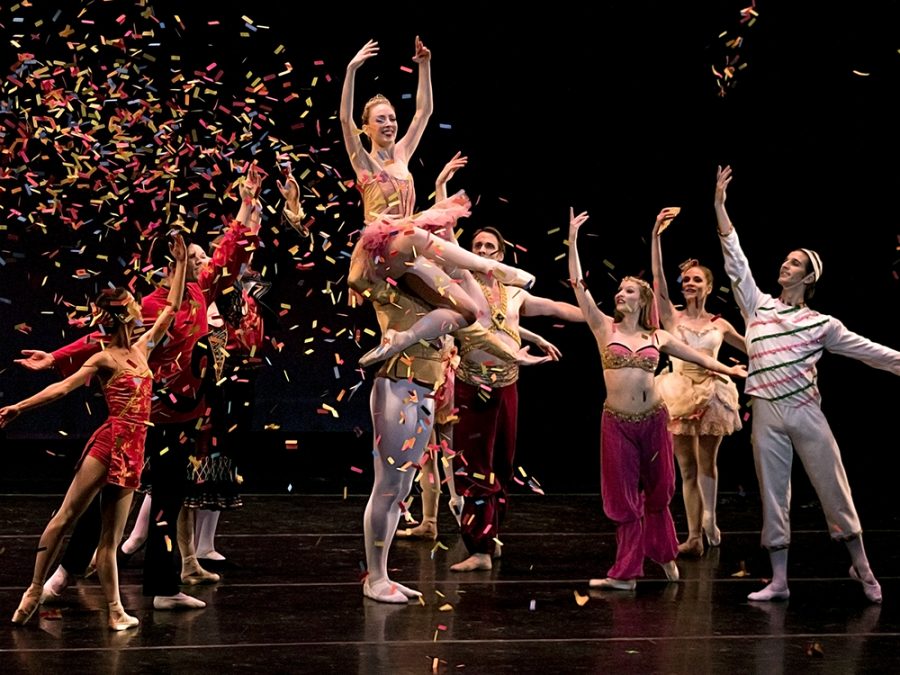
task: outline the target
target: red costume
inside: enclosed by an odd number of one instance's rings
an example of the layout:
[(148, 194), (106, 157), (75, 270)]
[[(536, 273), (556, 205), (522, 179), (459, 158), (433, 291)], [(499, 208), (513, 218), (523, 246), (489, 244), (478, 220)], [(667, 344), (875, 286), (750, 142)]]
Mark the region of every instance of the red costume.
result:
[(125, 488), (138, 488), (140, 481), (140, 476), (144, 460), (144, 450), (151, 405), (152, 373), (148, 371), (141, 373), (131, 370), (123, 370), (103, 385), (103, 390), (109, 411), (109, 416), (94, 433), (87, 442), (79, 464), (89, 455), (101, 461), (108, 469), (107, 482)]

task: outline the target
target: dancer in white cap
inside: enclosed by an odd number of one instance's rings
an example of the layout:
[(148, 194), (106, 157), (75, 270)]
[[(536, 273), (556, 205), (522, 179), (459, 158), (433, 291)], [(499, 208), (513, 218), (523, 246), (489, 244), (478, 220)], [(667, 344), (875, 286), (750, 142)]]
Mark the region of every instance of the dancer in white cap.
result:
[(746, 344), (750, 361), (745, 393), (753, 397), (752, 441), (763, 506), (762, 546), (768, 549), (772, 566), (772, 580), (764, 589), (747, 595), (750, 601), (786, 600), (789, 596), (787, 564), (790, 535), (789, 515), (791, 466), (794, 450), (800, 457), (823, 508), (832, 538), (845, 543), (852, 559), (850, 577), (860, 582), (867, 599), (880, 604), (882, 590), (872, 571), (863, 546), (862, 531), (836, 440), (821, 410), (816, 365), (824, 350), (856, 359), (868, 365), (900, 375), (900, 353), (849, 331), (840, 321), (806, 306), (824, 269), (819, 255), (811, 249), (792, 250), (781, 265), (778, 282), (782, 289), (778, 299), (764, 293), (756, 286), (732, 223), (725, 209), (726, 190), (732, 178), (731, 167), (718, 168), (715, 202), (718, 229), (725, 258), (725, 268), (746, 323)]

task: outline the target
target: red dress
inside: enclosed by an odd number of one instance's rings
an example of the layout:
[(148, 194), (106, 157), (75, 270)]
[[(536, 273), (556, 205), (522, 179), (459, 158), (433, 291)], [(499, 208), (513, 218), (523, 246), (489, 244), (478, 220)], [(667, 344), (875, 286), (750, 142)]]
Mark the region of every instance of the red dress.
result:
[(88, 441), (79, 464), (89, 455), (101, 461), (108, 468), (107, 483), (133, 489), (139, 487), (144, 458), (145, 442), (151, 407), (153, 374), (148, 370), (142, 373), (133, 370), (125, 369), (103, 384), (103, 390), (109, 411), (109, 416), (94, 433)]

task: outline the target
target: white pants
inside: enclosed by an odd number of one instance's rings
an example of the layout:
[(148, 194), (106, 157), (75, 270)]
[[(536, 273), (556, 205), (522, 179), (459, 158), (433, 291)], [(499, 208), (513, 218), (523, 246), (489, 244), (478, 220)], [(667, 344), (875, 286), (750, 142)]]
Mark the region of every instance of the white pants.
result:
[(860, 535), (861, 528), (836, 440), (820, 407), (813, 405), (793, 407), (754, 397), (752, 404), (752, 443), (763, 508), (762, 546), (771, 550), (785, 548), (790, 545), (790, 526), (791, 470), (794, 450), (800, 458), (824, 511), (831, 537), (837, 540), (848, 540)]

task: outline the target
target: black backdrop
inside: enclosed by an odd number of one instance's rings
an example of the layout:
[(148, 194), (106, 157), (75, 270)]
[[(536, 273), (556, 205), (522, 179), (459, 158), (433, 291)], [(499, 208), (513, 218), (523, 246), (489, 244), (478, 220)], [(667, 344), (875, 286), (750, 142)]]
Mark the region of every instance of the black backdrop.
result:
[[(619, 277), (649, 268), (648, 232), (660, 207), (679, 204), (684, 211), (664, 239), (671, 286), (678, 262), (695, 255), (718, 272), (717, 286), (725, 286), (711, 208), (716, 164), (729, 162), (736, 170), (728, 205), (761, 286), (774, 292), (777, 266), (789, 249), (803, 245), (819, 249), (826, 267), (815, 305), (869, 338), (896, 347), (897, 287), (897, 140), (893, 100), (899, 77), (898, 2), (857, 2), (837, 8), (813, 2), (757, 2), (755, 23), (741, 22), (748, 0), (681, 3), (634, 0), (592, 3), (558, 2), (529, 12), (522, 3), (431, 3), (349, 4), (196, 2), (155, 4), (150, 19), (146, 8), (129, 2), (59, 4), (35, 0), (31, 7), (0, 11), (6, 61), (12, 66), (22, 52), (92, 67), (95, 82), (118, 54), (100, 39), (123, 35), (129, 26), (155, 33), (125, 45), (154, 55), (133, 57), (164, 99), (176, 68), (220, 79), (190, 92), (188, 127), (216, 105), (255, 95), (246, 112), (268, 105), (266, 119), (233, 146), (232, 159), (273, 164), (273, 136), (291, 147), (318, 232), (310, 252), (270, 214), (256, 261), (273, 283), (267, 332), (282, 346), (265, 350), (269, 362), (259, 386), (248, 487), (277, 490), (364, 491), (370, 483), (368, 385), (352, 365), (376, 339), (364, 333), (358, 346), (352, 338), (358, 329), (375, 327), (371, 309), (348, 310), (343, 289), (348, 242), (360, 219), (356, 192), (339, 184), (351, 176), (336, 117), (344, 65), (369, 37), (381, 43), (381, 53), (358, 72), (357, 107), (374, 92), (384, 93), (396, 103), (401, 125), (410, 119), (415, 85), (412, 42), (418, 33), (432, 50), (435, 112), (412, 167), (423, 204), (440, 166), (459, 149), (470, 161), (454, 181), (477, 201), (464, 230), (496, 224), (515, 245), (515, 262), (539, 276), (535, 293), (571, 301), (563, 253), (568, 206), (591, 212), (581, 251), (595, 297), (608, 303)], [(35, 196), (23, 195), (22, 157), (5, 153), (0, 238), (0, 402), (14, 401), (53, 378), (24, 373), (10, 362), (21, 348), (53, 348), (81, 333), (69, 326), (59, 298), (80, 306), (106, 281), (128, 281), (117, 255), (127, 259), (139, 245), (137, 230), (158, 216), (133, 205), (118, 232), (96, 226), (109, 213), (81, 212), (95, 221), (77, 230), (54, 216), (21, 219), (11, 208), (34, 216)], [(599, 413), (604, 394), (597, 350), (587, 328), (539, 320), (527, 323), (562, 348), (563, 361), (522, 373), (519, 463), (550, 492), (598, 490)], [(826, 355), (820, 366), (824, 406), (839, 437), (852, 482), (864, 503), (890, 494), (896, 465), (896, 379), (857, 363)], [(85, 392), (19, 420), (2, 438), (5, 483), (24, 490), (38, 478), (52, 488), (67, 477), (68, 459), (104, 413), (98, 392)], [(747, 430), (724, 442), (721, 463), (723, 490), (756, 490)], [(33, 91), (6, 81), (3, 148), (9, 149)], [(711, 308), (740, 324), (738, 313), (723, 287)], [(199, 206), (211, 227), (229, 209)], [(269, 98), (245, 92), (268, 75)], [(134, 79), (121, 84), (131, 97), (149, 95)], [(227, 113), (216, 114), (225, 132), (243, 126)], [(182, 204), (203, 204), (202, 190), (191, 190)], [(733, 79), (721, 79), (728, 60), (736, 58)], [(73, 279), (73, 271), (87, 267), (97, 275)], [(270, 181), (267, 202), (277, 208), (277, 193)], [(191, 177), (184, 171), (175, 178), (186, 191)], [(284, 439), (298, 440), (298, 450), (286, 451)], [(222, 194), (225, 178), (210, 182)], [(66, 40), (88, 45), (74, 52)]]

